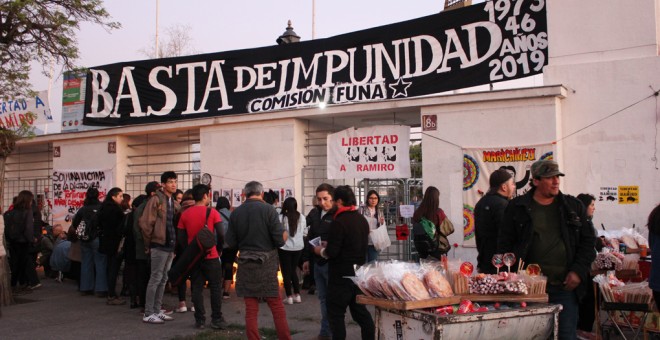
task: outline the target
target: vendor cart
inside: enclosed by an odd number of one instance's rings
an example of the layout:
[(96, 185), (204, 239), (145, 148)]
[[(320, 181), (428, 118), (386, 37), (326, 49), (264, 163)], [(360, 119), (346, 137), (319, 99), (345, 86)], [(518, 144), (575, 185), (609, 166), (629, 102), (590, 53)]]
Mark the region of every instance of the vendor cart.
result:
[(432, 339), (436, 340), (443, 339), (547, 339), (553, 334), (557, 334), (558, 320), (558, 314), (562, 309), (561, 305), (554, 305), (543, 303), (531, 303), (525, 307), (515, 307), (480, 313), (454, 314), (444, 315), (425, 311), (420, 309), (412, 310), (387, 309), (376, 305), (376, 328), (378, 339)]

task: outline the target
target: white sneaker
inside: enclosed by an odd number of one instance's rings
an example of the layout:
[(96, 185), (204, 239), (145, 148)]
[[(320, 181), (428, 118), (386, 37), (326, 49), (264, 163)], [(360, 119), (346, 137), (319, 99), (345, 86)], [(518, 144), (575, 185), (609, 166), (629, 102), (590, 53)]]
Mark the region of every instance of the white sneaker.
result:
[(293, 303), (293, 299), (292, 297), (288, 297), (283, 300), (284, 305), (285, 304), (292, 305)]
[(193, 305), (190, 309), (191, 312), (195, 312), (195, 308)]
[(157, 317), (164, 321), (170, 321), (174, 320), (174, 318), (170, 316), (163, 313), (158, 313), (160, 314), (156, 314)]
[(293, 302), (296, 303), (301, 303), (301, 297), (298, 293), (298, 295), (295, 295), (293, 298)]
[(188, 311), (187, 306), (180, 306), (182, 307), (177, 307), (175, 310), (176, 313), (184, 313)]
[(144, 315), (143, 318), (143, 322), (147, 323), (156, 324), (161, 324), (165, 322), (160, 318), (159, 318), (158, 314), (152, 314), (150, 315)]

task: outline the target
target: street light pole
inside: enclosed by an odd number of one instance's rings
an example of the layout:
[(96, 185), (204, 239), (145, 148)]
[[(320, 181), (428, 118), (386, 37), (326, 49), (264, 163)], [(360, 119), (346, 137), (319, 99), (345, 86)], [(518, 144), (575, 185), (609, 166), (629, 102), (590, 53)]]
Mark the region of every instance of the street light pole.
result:
[(155, 48), (155, 54), (156, 58), (159, 58), (159, 0), (156, 0), (156, 21)]
[(312, 0), (312, 40), (316, 39), (315, 38), (315, 8), (316, 0)]

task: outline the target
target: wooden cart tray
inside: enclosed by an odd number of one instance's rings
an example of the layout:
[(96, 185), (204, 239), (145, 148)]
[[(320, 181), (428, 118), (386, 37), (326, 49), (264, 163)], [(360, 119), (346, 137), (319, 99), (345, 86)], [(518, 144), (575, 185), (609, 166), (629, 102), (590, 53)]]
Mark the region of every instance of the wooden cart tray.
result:
[(372, 305), (386, 309), (409, 310), (436, 307), (461, 303), (461, 296), (456, 296), (445, 298), (437, 298), (414, 301), (399, 301), (370, 297), (363, 295), (357, 295), (356, 300), (359, 304)]
[(460, 297), (465, 300), (469, 300), (473, 302), (535, 302), (548, 303), (548, 295), (546, 294), (482, 294), (464, 294)]
[[(621, 270), (615, 271), (615, 276), (620, 279), (623, 280), (634, 278), (641, 278), (641, 271), (632, 269), (633, 270)], [(609, 270), (591, 270), (590, 273), (591, 276), (595, 276), (599, 274), (601, 274), (605, 275)]]

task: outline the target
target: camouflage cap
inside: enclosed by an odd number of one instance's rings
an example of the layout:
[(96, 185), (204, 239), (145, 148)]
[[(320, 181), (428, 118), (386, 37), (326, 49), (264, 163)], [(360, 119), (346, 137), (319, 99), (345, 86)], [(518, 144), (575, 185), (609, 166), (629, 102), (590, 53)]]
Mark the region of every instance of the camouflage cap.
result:
[(547, 159), (545, 160), (541, 160), (537, 161), (532, 164), (531, 169), (532, 177), (537, 179), (540, 178), (544, 178), (558, 176), (565, 176), (564, 173), (560, 172), (558, 167), (558, 163), (552, 160)]

